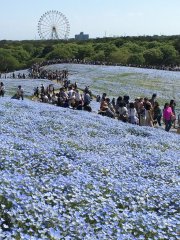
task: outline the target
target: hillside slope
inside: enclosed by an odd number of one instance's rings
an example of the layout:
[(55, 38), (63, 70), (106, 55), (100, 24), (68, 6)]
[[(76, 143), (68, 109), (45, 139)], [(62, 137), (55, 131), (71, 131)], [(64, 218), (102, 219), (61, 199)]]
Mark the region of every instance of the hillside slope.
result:
[(177, 211), (179, 206), (178, 169), (180, 154), (180, 135), (165, 132), (161, 130), (127, 124), (91, 113), (62, 108), (46, 104), (33, 102), (27, 99), (23, 101), (13, 100), (8, 96), (0, 99), (0, 120), (1, 124), (0, 133), (0, 157), (1, 161), (0, 168), (0, 226), (0, 239), (108, 239), (177, 239), (177, 228), (179, 220)]

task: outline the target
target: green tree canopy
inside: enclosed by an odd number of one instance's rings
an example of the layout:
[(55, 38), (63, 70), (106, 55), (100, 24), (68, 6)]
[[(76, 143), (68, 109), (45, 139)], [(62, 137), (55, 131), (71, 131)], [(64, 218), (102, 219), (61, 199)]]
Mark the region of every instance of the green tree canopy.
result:
[(92, 57), (94, 53), (94, 47), (93, 49), (92, 44), (86, 44), (84, 45), (79, 45), (77, 54), (76, 54), (75, 58), (82, 60), (85, 59), (89, 58), (88, 59)]
[(162, 63), (163, 58), (163, 54), (159, 48), (154, 48), (146, 50), (145, 50), (143, 54), (143, 55), (145, 59), (145, 63), (149, 65), (158, 65)]
[(131, 42), (126, 42), (128, 43), (124, 43), (123, 46), (123, 47), (127, 48), (130, 52), (135, 53), (141, 53), (146, 49), (143, 47), (138, 45), (138, 44)]
[(0, 49), (0, 71), (4, 72), (9, 71), (14, 71), (14, 70), (19, 68), (19, 63), (17, 59), (13, 56), (12, 56), (10, 51), (5, 49)]
[(110, 56), (111, 62), (114, 63), (123, 64), (127, 64), (128, 60), (130, 56), (130, 54), (129, 50), (125, 47), (123, 48), (121, 48), (116, 51), (112, 52)]
[(163, 54), (163, 59), (162, 63), (166, 65), (174, 64), (176, 61), (178, 53), (174, 47), (175, 46), (165, 44), (161, 46), (160, 49)]
[(69, 59), (74, 57), (74, 55), (71, 48), (68, 45), (64, 44), (58, 44), (54, 46), (52, 51), (47, 54), (46, 57), (48, 59)]
[(133, 53), (135, 54), (131, 54), (128, 59), (127, 62), (129, 64), (140, 65), (144, 65), (145, 61), (144, 57), (142, 53)]

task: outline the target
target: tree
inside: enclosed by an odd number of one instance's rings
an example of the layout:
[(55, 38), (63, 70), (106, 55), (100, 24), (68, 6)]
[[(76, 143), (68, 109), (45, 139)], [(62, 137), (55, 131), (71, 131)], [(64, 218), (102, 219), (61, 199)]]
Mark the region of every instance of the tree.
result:
[(139, 65), (143, 65), (145, 62), (145, 61), (144, 57), (142, 53), (134, 53), (136, 54), (131, 54), (128, 59), (127, 62), (129, 64)]
[(173, 45), (174, 45), (175, 48), (178, 52), (180, 55), (180, 38), (179, 38), (175, 40)]
[(167, 45), (162, 45), (160, 48), (160, 49), (163, 54), (163, 59), (162, 63), (166, 65), (170, 65), (175, 63), (177, 58), (178, 53), (174, 47), (175, 46), (169, 45), (165, 44)]
[(92, 45), (88, 44), (84, 45), (79, 45), (77, 54), (76, 54), (75, 58), (82, 60), (87, 58), (91, 58), (93, 56), (94, 52), (94, 47), (93, 49)]
[(22, 48), (32, 56), (33, 56), (34, 51), (35, 49), (33, 43), (24, 43), (22, 46)]
[(148, 42), (147, 47), (147, 48), (151, 49), (152, 48), (157, 48), (161, 46), (161, 43), (157, 41), (151, 41), (153, 42)]
[(96, 53), (92, 56), (92, 60), (95, 61), (99, 61), (104, 62), (105, 60), (105, 56), (104, 51), (98, 51), (100, 52)]
[(12, 56), (20, 62), (18, 63), (22, 63), (24, 65), (26, 62), (27, 61), (30, 59), (30, 54), (20, 46), (18, 47), (13, 47), (13, 45), (10, 49), (11, 53)]
[(40, 57), (44, 57), (49, 53), (53, 51), (54, 49), (52, 45), (47, 45), (49, 46), (45, 46), (43, 49)]
[(116, 51), (112, 53), (111, 52), (110, 59), (110, 60), (112, 63), (125, 65), (126, 64), (127, 64), (129, 56), (130, 58), (130, 53), (127, 48), (121, 48)]
[(146, 49), (143, 47), (138, 45), (138, 44), (131, 42), (126, 42), (128, 43), (124, 43), (123, 46), (123, 47), (127, 48), (130, 52), (135, 53), (141, 53)]
[(68, 46), (69, 45), (62, 44), (58, 44), (53, 47), (54, 49), (53, 51), (49, 52), (46, 56), (47, 59), (69, 59), (74, 57), (74, 55), (72, 51)]
[(118, 49), (114, 44), (110, 42), (111, 43), (99, 43), (94, 46), (94, 50), (97, 52), (102, 51), (104, 51), (105, 60), (107, 61), (111, 61), (111, 57), (112, 53), (116, 52)]
[(9, 71), (14, 71), (14, 70), (19, 68), (20, 65), (19, 64), (18, 60), (10, 54), (10, 51), (5, 49), (0, 49), (0, 71), (4, 72)]
[(157, 65), (162, 64), (163, 56), (163, 54), (159, 48), (154, 48), (146, 50), (145, 50), (143, 54), (143, 55), (145, 59), (145, 63), (148, 65)]

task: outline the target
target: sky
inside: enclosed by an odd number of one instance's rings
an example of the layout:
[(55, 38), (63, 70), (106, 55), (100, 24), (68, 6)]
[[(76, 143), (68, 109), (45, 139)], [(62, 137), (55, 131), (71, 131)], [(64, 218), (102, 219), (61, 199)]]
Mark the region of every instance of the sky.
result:
[(180, 0), (0, 0), (0, 40), (36, 40), (40, 39), (38, 32), (38, 22), (43, 14), (51, 10), (55, 10), (64, 14), (69, 21), (70, 29), (69, 38), (74, 38), (75, 34), (82, 32), (89, 35), (90, 38), (121, 36), (164, 35), (180, 35)]

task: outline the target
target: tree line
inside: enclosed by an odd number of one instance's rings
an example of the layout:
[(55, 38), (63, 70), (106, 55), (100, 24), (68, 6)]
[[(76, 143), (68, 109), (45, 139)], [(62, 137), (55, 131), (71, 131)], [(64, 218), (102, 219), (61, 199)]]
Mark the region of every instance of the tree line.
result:
[(77, 41), (74, 39), (66, 40), (32, 40), (16, 41), (4, 40), (0, 41), (0, 72), (4, 72), (27, 68), (31, 66), (32, 64), (53, 59), (77, 59), (81, 61), (83, 60), (93, 62), (104, 62), (113, 64), (151, 67), (152, 66), (160, 67), (161, 66), (169, 67), (180, 66), (180, 35), (175, 36), (149, 36), (129, 37), (107, 38), (90, 39), (86, 41)]

